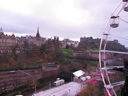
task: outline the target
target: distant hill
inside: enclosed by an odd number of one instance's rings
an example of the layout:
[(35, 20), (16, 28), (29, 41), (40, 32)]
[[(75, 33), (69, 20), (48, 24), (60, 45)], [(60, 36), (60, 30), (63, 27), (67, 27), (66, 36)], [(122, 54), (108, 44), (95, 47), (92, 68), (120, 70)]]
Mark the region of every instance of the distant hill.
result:
[(106, 50), (108, 50), (119, 51), (126, 52), (127, 51), (126, 47), (118, 42), (114, 40), (115, 41), (110, 41), (107, 43)]
[[(79, 47), (83, 49), (92, 50), (98, 50), (99, 48), (100, 43), (100, 39), (98, 38), (94, 39), (91, 37), (84, 37), (80, 38), (80, 40)], [(127, 51), (127, 50), (124, 45), (121, 44), (117, 41), (119, 40), (114, 40), (112, 41), (108, 41), (107, 43), (106, 50), (120, 51)]]

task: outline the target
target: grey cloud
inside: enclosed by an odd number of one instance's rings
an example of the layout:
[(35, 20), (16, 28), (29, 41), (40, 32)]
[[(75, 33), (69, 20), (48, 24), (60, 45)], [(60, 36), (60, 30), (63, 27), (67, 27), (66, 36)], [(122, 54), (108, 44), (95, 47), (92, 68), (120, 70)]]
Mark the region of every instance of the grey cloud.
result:
[[(82, 10), (87, 10), (90, 12), (94, 19), (89, 22), (91, 23), (87, 25), (87, 24), (80, 26), (73, 26), (60, 24), (55, 21), (49, 20), (49, 19), (34, 17), (34, 15), (30, 17), (31, 16), (27, 16), (11, 12), (4, 10), (0, 10), (0, 27), (3, 27), (4, 32), (5, 31), (17, 33), (26, 33), (29, 35), (35, 35), (38, 27), (40, 28), (40, 32), (41, 36), (46, 37), (47, 35), (52, 36), (59, 36), (65, 38), (78, 38), (86, 36), (86, 37), (91, 36), (100, 38), (103, 31), (105, 25), (108, 19), (108, 18), (111, 14), (113, 10), (119, 2), (119, 0), (100, 0), (96, 1), (92, 0), (81, 0), (80, 6)], [(127, 25), (123, 23), (120, 24), (123, 24), (119, 26), (122, 27), (117, 29), (114, 32), (114, 34), (120, 35), (122, 31), (126, 33)], [(39, 7), (34, 10), (35, 11), (41, 11), (41, 5), (40, 3)], [(126, 17), (125, 15), (123, 18)], [(50, 9), (46, 10), (47, 11)], [(56, 5), (55, 3), (54, 5)], [(42, 14), (44, 14), (43, 12)], [(124, 12), (123, 14), (125, 14)]]

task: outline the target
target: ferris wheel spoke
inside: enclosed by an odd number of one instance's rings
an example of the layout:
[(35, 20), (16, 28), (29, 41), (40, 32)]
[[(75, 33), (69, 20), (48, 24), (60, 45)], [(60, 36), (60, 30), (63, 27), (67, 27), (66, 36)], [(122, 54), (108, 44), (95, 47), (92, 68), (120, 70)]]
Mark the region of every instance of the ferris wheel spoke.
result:
[(120, 82), (115, 82), (111, 84), (114, 86), (114, 87), (120, 85), (124, 85), (125, 81), (118, 81)]
[(112, 89), (117, 86), (122, 85), (124, 85), (125, 81), (121, 81), (117, 82), (106, 85), (104, 86), (108, 89)]
[(118, 68), (116, 69), (120, 68), (124, 68), (124, 66), (109, 66), (105, 67), (102, 67), (101, 70), (106, 70), (115, 69)]
[(118, 51), (106, 50), (100, 50), (99, 52), (103, 53), (102, 52), (107, 53), (111, 53), (124, 54), (128, 54), (128, 52), (122, 52)]

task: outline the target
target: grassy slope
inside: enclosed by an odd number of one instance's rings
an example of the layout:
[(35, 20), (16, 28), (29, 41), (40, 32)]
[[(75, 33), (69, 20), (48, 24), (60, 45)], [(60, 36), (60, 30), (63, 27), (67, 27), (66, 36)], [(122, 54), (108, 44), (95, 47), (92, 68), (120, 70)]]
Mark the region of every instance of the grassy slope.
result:
[(63, 48), (62, 47), (61, 52), (62, 52), (64, 56), (69, 56), (73, 54), (73, 49), (67, 48), (69, 49)]

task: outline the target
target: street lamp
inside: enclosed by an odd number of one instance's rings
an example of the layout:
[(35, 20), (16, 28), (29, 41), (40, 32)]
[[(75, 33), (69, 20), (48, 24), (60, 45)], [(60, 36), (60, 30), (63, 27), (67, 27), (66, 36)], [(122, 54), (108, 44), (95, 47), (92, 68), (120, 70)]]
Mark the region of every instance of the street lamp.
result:
[(69, 90), (69, 96), (70, 96), (70, 88)]

